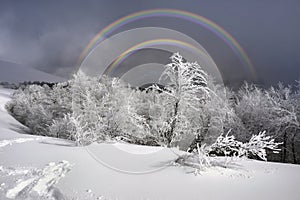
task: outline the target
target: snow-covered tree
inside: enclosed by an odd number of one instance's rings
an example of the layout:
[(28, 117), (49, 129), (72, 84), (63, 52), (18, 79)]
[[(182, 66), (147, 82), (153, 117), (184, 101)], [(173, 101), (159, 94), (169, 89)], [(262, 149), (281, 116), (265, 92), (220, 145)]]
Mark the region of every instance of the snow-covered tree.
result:
[(130, 88), (120, 81), (119, 79), (102, 76), (100, 81), (96, 78), (89, 77), (82, 73), (78, 73), (74, 78), (70, 89), (72, 92), (72, 110), (73, 122), (78, 124), (78, 127), (81, 127), (81, 131), (82, 136), (78, 137), (83, 144), (95, 141), (101, 141), (113, 138), (128, 131), (121, 128), (122, 120), (125, 116), (121, 112), (122, 107), (130, 93)]
[(270, 100), (269, 95), (263, 90), (259, 88), (254, 85), (250, 85), (245, 83), (243, 87), (238, 92), (239, 97), (236, 104), (235, 109), (236, 113), (241, 120), (245, 128), (245, 132), (238, 136), (244, 141), (249, 140), (252, 134), (259, 132), (262, 130), (266, 130), (270, 132), (273, 126), (273, 120), (275, 119), (273, 103)]
[(292, 147), (293, 161), (294, 163), (298, 163), (300, 160), (300, 139), (300, 79), (297, 83), (295, 90), (296, 90), (292, 97), (293, 101), (292, 102), (294, 106), (297, 118), (298, 124), (299, 124), (298, 127), (296, 127), (294, 131), (291, 139), (292, 141)]
[[(299, 127), (299, 122), (296, 111), (297, 107), (296, 99), (293, 98), (292, 90), (290, 86), (286, 87), (279, 83), (277, 88), (270, 87), (269, 93), (273, 102), (276, 115), (276, 120), (275, 118), (273, 127), (276, 128), (274, 133), (279, 140), (283, 142), (282, 147), (282, 151), (281, 158), (282, 162), (286, 162), (288, 160), (287, 156), (287, 152), (291, 150), (295, 151), (294, 147), (297, 130)], [(295, 154), (293, 156), (295, 162)]]
[[(39, 83), (33, 84), (22, 84), (20, 89), (16, 91), (6, 107), (12, 115), (22, 123), (30, 128), (33, 134), (47, 135), (74, 140), (79, 144), (88, 144), (95, 141), (118, 140), (123, 140), (131, 143), (149, 145), (172, 146), (179, 146), (182, 150), (186, 150), (199, 152), (214, 144), (220, 134), (226, 133), (230, 130), (232, 135), (245, 147), (244, 143), (253, 140), (252, 135), (265, 130), (268, 135), (260, 138), (273, 136), (277, 142), (282, 142), (283, 150), (281, 154), (281, 161), (292, 160), (296, 163), (299, 152), (300, 110), (300, 85), (295, 93), (290, 87), (286, 87), (281, 84), (277, 87), (264, 90), (254, 85), (245, 84), (236, 94), (224, 87), (214, 83), (212, 77), (205, 73), (197, 63), (189, 63), (176, 52), (171, 58), (171, 63), (166, 66), (160, 78), (160, 84), (152, 85), (144, 90), (137, 88), (132, 88), (117, 78), (112, 78), (104, 76), (99, 79), (90, 77), (80, 72), (72, 79), (64, 83), (50, 84)], [(231, 148), (232, 144), (226, 143), (227, 147)], [(232, 138), (228, 137), (228, 142), (233, 141)]]
[(122, 131), (120, 135), (120, 138), (129, 142), (138, 144), (157, 145), (156, 142), (155, 136), (151, 134), (151, 129), (149, 123), (149, 106), (147, 96), (144, 92), (137, 89), (133, 89), (122, 96), (122, 103), (120, 103), (119, 111), (117, 114), (118, 122), (119, 126)]
[(13, 94), (13, 100), (7, 104), (6, 108), (14, 115), (16, 119), (22, 123), (30, 128), (34, 134), (47, 135), (47, 126), (51, 124), (53, 118), (53, 114), (50, 108), (51, 108), (53, 102), (50, 95), (52, 90), (46, 85), (42, 86), (34, 85), (30, 85), (24, 89), (25, 90), (20, 89)]
[(263, 131), (261, 130), (266, 130), (268, 134), (274, 136), (278, 141), (283, 142), (283, 148), (281, 158), (282, 162), (286, 160), (288, 139), (299, 125), (295, 108), (293, 101), (291, 97), (291, 90), (289, 87), (285, 87), (280, 83), (277, 88), (272, 87), (268, 90), (264, 90), (252, 85), (245, 84), (243, 88), (239, 92), (239, 99), (235, 108), (237, 114), (241, 120), (245, 128), (245, 132), (244, 138), (249, 139), (253, 133)]
[(170, 144), (182, 146), (184, 144), (178, 144), (178, 142), (190, 137), (192, 142), (196, 136), (200, 134), (202, 118), (197, 113), (202, 112), (203, 106), (210, 98), (209, 89), (207, 86), (207, 75), (197, 63), (186, 62), (179, 53), (175, 53), (171, 58), (171, 63), (167, 65), (160, 78), (160, 82), (165, 84), (165, 88), (161, 92), (168, 96), (168, 103), (164, 103), (171, 106), (170, 115), (166, 122), (167, 129), (163, 134), (166, 139), (168, 144)]

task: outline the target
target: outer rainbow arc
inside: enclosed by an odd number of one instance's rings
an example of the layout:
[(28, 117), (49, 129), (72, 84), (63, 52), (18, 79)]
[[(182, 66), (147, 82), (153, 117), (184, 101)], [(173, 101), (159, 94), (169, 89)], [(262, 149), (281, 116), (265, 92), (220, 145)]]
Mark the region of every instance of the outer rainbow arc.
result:
[(110, 74), (113, 69), (119, 64), (123, 62), (127, 57), (136, 51), (140, 49), (145, 47), (149, 47), (157, 45), (168, 45), (175, 46), (179, 45), (182, 47), (186, 47), (187, 50), (196, 52), (208, 58), (213, 63), (216, 70), (218, 70), (217, 66), (214, 63), (214, 62), (209, 55), (205, 54), (207, 53), (198, 48), (188, 43), (181, 41), (178, 40), (161, 38), (162, 39), (155, 39), (146, 41), (135, 45), (131, 47), (125, 51), (111, 64), (109, 68), (107, 68), (104, 72), (104, 74)]
[(179, 10), (173, 9), (150, 9), (152, 10), (147, 10), (136, 12), (119, 19), (107, 26), (98, 33), (89, 43), (80, 56), (78, 62), (80, 64), (83, 62), (86, 56), (92, 49), (96, 44), (104, 40), (106, 36), (107, 36), (115, 30), (124, 25), (137, 20), (150, 17), (173, 17), (187, 20), (193, 22), (202, 26), (206, 28), (218, 36), (238, 55), (240, 60), (243, 64), (245, 66), (249, 67), (252, 74), (256, 80), (256, 76), (255, 71), (253, 65), (250, 60), (243, 48), (239, 44), (230, 34), (221, 27), (212, 21), (202, 16), (186, 11)]

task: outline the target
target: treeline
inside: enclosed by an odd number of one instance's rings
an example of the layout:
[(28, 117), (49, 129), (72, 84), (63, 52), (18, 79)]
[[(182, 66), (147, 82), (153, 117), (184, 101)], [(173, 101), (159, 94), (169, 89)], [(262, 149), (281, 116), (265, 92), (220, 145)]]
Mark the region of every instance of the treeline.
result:
[(4, 88), (13, 89), (20, 89), (18, 88), (25, 89), (27, 86), (32, 85), (37, 85), (42, 86), (46, 85), (50, 87), (51, 88), (53, 88), (57, 83), (48, 82), (42, 81), (26, 81), (18, 83), (1, 82), (0, 81), (0, 85), (4, 87)]
[[(269, 160), (285, 162), (300, 163), (300, 88), (298, 84), (295, 91), (288, 86), (279, 85), (268, 89), (263, 89), (251, 84), (245, 84), (236, 92), (230, 90), (214, 83), (211, 77), (205, 73), (197, 63), (186, 62), (179, 54), (174, 54), (159, 80), (164, 83), (164, 87), (157, 85), (152, 85), (142, 90), (138, 88), (134, 89), (117, 78), (102, 77), (100, 79), (88, 77), (80, 72), (67, 82), (54, 84), (30, 84), (17, 90), (6, 107), (15, 118), (30, 128), (33, 134), (45, 135), (73, 140), (82, 145), (97, 141), (120, 140), (137, 144), (157, 146), (178, 146), (183, 150), (192, 152), (207, 145), (211, 149), (209, 153), (221, 155), (226, 154), (231, 155), (235, 154), (250, 155), (244, 151), (257, 152), (256, 148), (266, 149), (273, 145), (271, 137), (281, 144), (282, 151), (278, 154), (270, 152)], [(260, 133), (264, 131), (266, 135)]]

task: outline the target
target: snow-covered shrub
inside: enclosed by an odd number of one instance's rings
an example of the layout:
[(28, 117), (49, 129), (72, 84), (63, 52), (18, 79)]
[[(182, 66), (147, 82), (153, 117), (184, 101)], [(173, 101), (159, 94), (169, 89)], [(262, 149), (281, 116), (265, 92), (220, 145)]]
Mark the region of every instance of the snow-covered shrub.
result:
[(214, 154), (220, 156), (241, 156), (245, 154), (242, 142), (236, 140), (234, 135), (229, 135), (229, 131), (226, 135), (220, 135), (216, 140), (210, 147), (210, 154)]
[[(277, 147), (282, 143), (278, 143), (270, 136), (266, 136), (265, 131), (260, 133), (257, 135), (253, 135), (249, 141), (245, 143), (236, 140), (234, 136), (229, 134), (229, 132), (225, 135), (220, 135), (214, 144), (207, 146), (205, 144), (200, 147), (199, 143), (196, 144), (196, 146), (191, 153), (187, 153), (180, 156), (173, 162), (177, 165), (191, 167), (195, 169), (195, 174), (201, 174), (201, 171), (205, 171), (208, 167), (223, 167), (227, 168), (228, 165), (237, 158), (242, 157), (256, 158), (262, 160), (267, 161), (267, 154), (266, 150), (274, 151), (272, 152), (277, 153), (281, 150)], [(215, 156), (223, 156), (222, 158)]]
[(13, 114), (16, 119), (30, 128), (34, 134), (41, 134), (43, 135), (47, 133), (47, 125), (50, 125), (52, 121), (52, 114), (49, 109), (51, 105), (51, 99), (49, 94), (51, 89), (47, 86), (30, 85), (23, 90), (19, 89), (18, 91), (13, 94), (13, 100), (6, 105), (6, 107), (9, 111), (9, 112)]
[(217, 138), (216, 142), (209, 147), (209, 152), (210, 154), (214, 154), (220, 156), (236, 156), (240, 157), (244, 156), (254, 158), (258, 158), (266, 161), (267, 159), (267, 155), (266, 150), (270, 150), (274, 153), (278, 153), (280, 151), (279, 146), (282, 143), (275, 142), (275, 139), (270, 136), (267, 136), (265, 131), (261, 132), (259, 132), (259, 134), (252, 136), (249, 141), (244, 143), (236, 140), (234, 136), (227, 133), (226, 135), (221, 135)]
[(6, 109), (19, 121), (23, 124), (30, 128), (33, 134), (44, 135), (49, 135), (49, 130), (48, 128), (52, 123), (54, 119), (63, 118), (65, 114), (69, 113), (71, 109), (70, 93), (68, 93), (65, 87), (65, 83), (59, 83), (51, 88), (47, 85), (40, 86), (38, 85), (29, 85), (22, 89), (18, 89), (13, 95), (11, 101), (6, 104)]
[(31, 112), (28, 110), (30, 109), (29, 102), (28, 94), (24, 93), (26, 92), (18, 88), (18, 90), (14, 92), (12, 96), (12, 100), (8, 102), (5, 106), (5, 107), (11, 115), (12, 115), (20, 122), (25, 125), (26, 125), (26, 121), (27, 113)]
[(204, 145), (200, 147), (198, 143), (197, 145), (197, 152), (184, 154), (180, 156), (176, 159), (174, 163), (179, 165), (182, 166), (186, 166), (191, 167), (196, 169), (195, 173), (199, 173), (204, 170), (212, 166), (212, 162), (214, 158), (209, 156), (209, 153), (206, 147), (206, 145)]
[(231, 166), (238, 158), (239, 157), (233, 156), (218, 157), (212, 156), (210, 154), (210, 146), (202, 145), (201, 148), (199, 144), (197, 144), (197, 149), (193, 152), (191, 153), (187, 153), (180, 156), (173, 162), (175, 165), (184, 166), (190, 167), (195, 169), (194, 173), (197, 175), (201, 174), (201, 172), (205, 171), (210, 168), (212, 167), (216, 167), (227, 168)]
[(76, 134), (77, 130), (71, 119), (71, 114), (66, 114), (63, 118), (55, 119), (53, 120), (51, 125), (49, 127), (49, 136), (66, 139), (72, 140), (76, 140), (76, 138), (74, 137)]
[(69, 124), (71, 124), (71, 129), (67, 126), (63, 126), (58, 120), (50, 127), (53, 134), (55, 135), (58, 130), (68, 132), (73, 132), (71, 138), (77, 141), (78, 144), (86, 144), (97, 141), (111, 140), (116, 139), (138, 144), (148, 144), (151, 136), (147, 128), (147, 124), (145, 123), (146, 117), (142, 112), (143, 108), (142, 101), (145, 99), (141, 98), (142, 92), (131, 88), (119, 79), (102, 76), (100, 80), (96, 78), (89, 77), (79, 71), (70, 82), (69, 89), (72, 94), (72, 113), (63, 119)]
[(267, 159), (267, 155), (266, 150), (269, 150), (273, 152), (274, 153), (279, 153), (280, 149), (279, 148), (280, 143), (275, 142), (275, 139), (270, 136), (267, 136), (265, 133), (267, 132), (263, 131), (265, 132), (261, 132), (257, 135), (253, 135), (249, 141), (248, 143), (243, 144), (243, 147), (242, 147), (245, 151), (246, 156), (253, 155), (251, 156), (256, 156), (261, 159), (266, 161)]

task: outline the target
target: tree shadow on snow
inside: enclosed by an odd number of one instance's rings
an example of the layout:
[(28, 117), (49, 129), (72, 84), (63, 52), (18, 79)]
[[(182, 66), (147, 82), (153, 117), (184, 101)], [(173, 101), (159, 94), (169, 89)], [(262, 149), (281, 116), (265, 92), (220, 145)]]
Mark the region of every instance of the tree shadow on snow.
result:
[(40, 141), (41, 144), (52, 145), (60, 146), (69, 147), (78, 147), (75, 143), (75, 142), (67, 140), (60, 139), (54, 138), (49, 138), (49, 140), (48, 141), (44, 140)]

